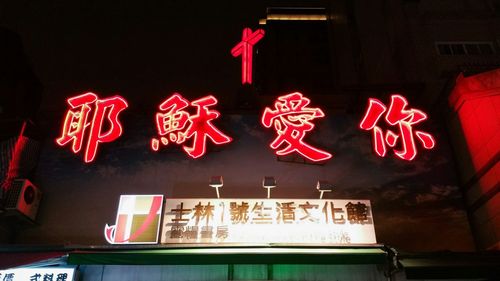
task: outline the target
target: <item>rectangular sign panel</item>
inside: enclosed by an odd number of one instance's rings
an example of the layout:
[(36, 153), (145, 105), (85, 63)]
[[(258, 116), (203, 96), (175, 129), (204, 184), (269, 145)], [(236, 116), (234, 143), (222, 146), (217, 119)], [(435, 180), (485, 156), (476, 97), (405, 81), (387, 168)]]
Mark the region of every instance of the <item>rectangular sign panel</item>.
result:
[(163, 203), (163, 195), (121, 195), (116, 220), (115, 225), (106, 225), (104, 233), (107, 241), (112, 244), (154, 244), (158, 243), (158, 236)]
[(0, 270), (0, 280), (7, 281), (70, 281), (75, 280), (75, 268), (48, 267), (42, 268), (18, 268), (7, 270)]
[(369, 244), (376, 243), (370, 200), (287, 199), (170, 199), (166, 200), (163, 223), (161, 243), (311, 243), (356, 244)]

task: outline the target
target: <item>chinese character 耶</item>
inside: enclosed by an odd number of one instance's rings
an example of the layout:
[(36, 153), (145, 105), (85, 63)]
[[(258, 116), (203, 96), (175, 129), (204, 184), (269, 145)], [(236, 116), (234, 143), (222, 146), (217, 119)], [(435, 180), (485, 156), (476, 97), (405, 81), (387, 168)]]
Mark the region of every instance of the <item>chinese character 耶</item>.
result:
[[(111, 142), (118, 138), (122, 133), (122, 127), (118, 119), (119, 113), (128, 107), (127, 103), (121, 96), (115, 96), (104, 99), (98, 99), (97, 95), (91, 93), (87, 93), (82, 95), (70, 98), (67, 101), (71, 108), (66, 115), (61, 135), (56, 141), (61, 147), (72, 141), (72, 149), (74, 153), (78, 153), (82, 148), (85, 136), (88, 135), (84, 156), (84, 161), (88, 163), (93, 161), (97, 153), (98, 143)], [(106, 132), (102, 132), (105, 120), (109, 121), (109, 130)], [(89, 116), (92, 110), (94, 111), (93, 117)]]
[[(223, 133), (214, 126), (211, 121), (219, 117), (220, 113), (215, 110), (210, 110), (209, 107), (217, 104), (217, 99), (211, 95), (194, 101), (190, 103), (179, 94), (175, 93), (161, 104), (159, 108), (161, 112), (156, 114), (156, 123), (158, 131), (159, 139), (155, 138), (151, 139), (151, 146), (154, 151), (158, 151), (160, 142), (164, 145), (168, 145), (170, 141), (177, 144), (182, 144), (187, 140), (193, 138), (192, 147), (183, 145), (183, 149), (190, 157), (195, 158), (203, 156), (206, 152), (207, 138), (217, 145), (225, 144), (231, 142), (231, 138)], [(190, 105), (197, 108), (196, 114), (192, 115), (184, 109)]]
[[(427, 115), (423, 112), (417, 109), (406, 109), (408, 103), (406, 99), (399, 95), (392, 95), (389, 109), (380, 101), (376, 99), (370, 98), (368, 107), (359, 127), (364, 130), (372, 130), (374, 151), (380, 156), (385, 157), (387, 150), (385, 145), (394, 148), (398, 139), (401, 141), (401, 150), (393, 149), (396, 156), (404, 160), (413, 160), (417, 154), (417, 149), (415, 144), (414, 135), (419, 139), (425, 149), (432, 149), (435, 145), (435, 140), (431, 134), (421, 131), (413, 131), (413, 126), (427, 119)], [(385, 112), (385, 121), (391, 126), (397, 126), (399, 133), (388, 130), (385, 134), (380, 126), (376, 125)]]
[(314, 147), (304, 142), (304, 138), (307, 132), (311, 131), (315, 125), (311, 122), (313, 119), (320, 118), (325, 116), (322, 110), (318, 108), (313, 108), (307, 107), (311, 101), (298, 92), (296, 92), (278, 98), (274, 105), (274, 109), (266, 108), (262, 116), (262, 124), (267, 128), (273, 126), (278, 136), (273, 141), (269, 146), (274, 149), (279, 149), (275, 154), (282, 156), (295, 152), (310, 160), (315, 162), (329, 160), (332, 156), (331, 154)]

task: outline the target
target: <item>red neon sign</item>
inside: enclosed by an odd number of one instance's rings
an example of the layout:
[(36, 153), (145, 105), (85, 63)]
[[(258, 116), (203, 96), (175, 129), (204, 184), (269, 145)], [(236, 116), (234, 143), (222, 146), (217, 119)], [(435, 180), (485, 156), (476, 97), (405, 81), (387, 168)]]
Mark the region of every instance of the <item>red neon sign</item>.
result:
[(321, 118), (325, 116), (322, 110), (318, 108), (310, 108), (306, 106), (310, 103), (310, 99), (303, 97), (302, 93), (296, 92), (284, 96), (278, 97), (278, 99), (274, 104), (274, 110), (266, 107), (262, 116), (261, 122), (267, 128), (273, 126), (278, 135), (270, 145), (270, 147), (276, 150), (281, 146), (282, 148), (276, 152), (277, 155), (282, 156), (295, 152), (314, 162), (323, 161), (330, 159), (332, 155), (308, 144), (303, 141), (306, 133), (312, 130), (316, 126), (310, 121), (317, 118)]
[[(192, 146), (183, 146), (184, 151), (192, 158), (198, 158), (202, 156), (206, 153), (206, 143), (208, 138), (215, 144), (220, 145), (231, 142), (233, 140), (223, 133), (214, 126), (211, 121), (219, 117), (220, 113), (214, 110), (208, 108), (217, 104), (217, 99), (211, 95), (201, 98), (190, 103), (179, 94), (176, 93), (163, 102), (159, 107), (161, 112), (156, 114), (156, 123), (158, 131), (159, 139), (155, 138), (151, 139), (151, 146), (154, 151), (158, 151), (160, 142), (164, 145), (168, 145), (170, 141), (178, 144), (182, 144), (188, 139), (193, 138)], [(191, 115), (184, 109), (190, 105), (196, 107), (197, 111), (195, 115)]]
[[(88, 133), (87, 144), (84, 155), (84, 161), (88, 163), (93, 161), (97, 153), (98, 143), (111, 142), (120, 137), (123, 131), (118, 118), (119, 113), (128, 107), (127, 102), (120, 96), (115, 96), (105, 99), (98, 99), (97, 95), (90, 93), (85, 94), (70, 98), (67, 101), (71, 108), (66, 115), (61, 135), (56, 141), (61, 147), (72, 141), (72, 149), (74, 153), (78, 153), (82, 147), (84, 139), (86, 133)], [(103, 133), (102, 128), (105, 116), (109, 123), (109, 130)], [(89, 114), (94, 108), (94, 114), (89, 121)]]
[[(404, 160), (413, 160), (417, 154), (417, 150), (414, 139), (414, 135), (412, 126), (417, 124), (427, 119), (427, 115), (423, 112), (417, 109), (405, 109), (408, 104), (407, 100), (403, 96), (395, 94), (391, 96), (391, 103), (388, 110), (386, 106), (378, 100), (373, 98), (369, 98), (369, 104), (363, 119), (359, 125), (362, 130), (372, 130), (373, 134), (373, 146), (376, 154), (382, 157), (386, 156), (386, 144), (390, 147), (394, 148), (398, 139), (401, 139), (401, 150), (394, 150), (395, 155)], [(425, 149), (432, 149), (435, 145), (435, 140), (431, 134), (421, 131), (415, 131), (415, 134), (422, 144)], [(398, 127), (400, 133), (395, 133), (388, 129), (384, 136), (383, 130), (376, 124), (385, 112), (385, 120), (389, 125)]]
[(252, 70), (253, 50), (253, 46), (264, 37), (264, 30), (258, 29), (254, 32), (249, 28), (245, 28), (243, 31), (242, 40), (231, 50), (231, 54), (235, 57), (242, 55), (242, 84), (252, 84)]

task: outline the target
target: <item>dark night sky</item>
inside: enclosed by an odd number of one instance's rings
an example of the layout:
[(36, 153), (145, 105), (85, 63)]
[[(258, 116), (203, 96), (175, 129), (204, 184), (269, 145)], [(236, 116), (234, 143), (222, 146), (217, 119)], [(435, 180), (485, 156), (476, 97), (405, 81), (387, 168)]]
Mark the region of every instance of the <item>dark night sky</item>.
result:
[[(65, 98), (73, 94), (91, 90), (104, 96), (119, 93), (129, 100), (133, 108), (152, 108), (168, 94), (178, 90), (188, 97), (199, 97), (209, 92), (216, 93), (220, 99), (223, 107), (232, 101), (240, 86), (240, 60), (230, 56), (230, 49), (239, 41), (243, 27), (257, 28), (259, 19), (265, 17), (267, 6), (289, 6), (291, 1), (149, 1), (140, 3), (132, 1), (3, 1), (0, 7), (0, 24), (19, 33), (23, 40), (27, 56), (45, 89), (42, 109), (64, 108)], [(318, 1), (307, 1), (308, 6), (318, 5)], [(293, 1), (291, 6), (301, 6), (301, 2)]]

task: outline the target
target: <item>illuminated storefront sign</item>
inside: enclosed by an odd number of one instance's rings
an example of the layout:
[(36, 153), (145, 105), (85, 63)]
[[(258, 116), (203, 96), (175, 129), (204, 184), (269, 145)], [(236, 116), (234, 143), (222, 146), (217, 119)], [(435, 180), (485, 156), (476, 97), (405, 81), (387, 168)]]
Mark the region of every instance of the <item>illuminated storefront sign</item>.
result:
[[(219, 117), (220, 113), (214, 110), (208, 108), (217, 104), (217, 99), (213, 96), (207, 96), (194, 101), (190, 103), (179, 94), (176, 93), (167, 99), (159, 106), (160, 112), (156, 114), (156, 122), (159, 138), (153, 138), (151, 142), (151, 146), (154, 151), (158, 151), (160, 142), (164, 145), (168, 145), (170, 142), (178, 144), (182, 144), (187, 140), (193, 138), (192, 147), (183, 146), (184, 151), (192, 158), (197, 158), (202, 156), (206, 153), (207, 137), (214, 143), (218, 145), (229, 143), (233, 140), (223, 133), (214, 126), (211, 121)], [(196, 114), (191, 115), (184, 109), (190, 105), (196, 107)]]
[(311, 121), (315, 119), (324, 117), (325, 115), (321, 109), (307, 107), (311, 101), (298, 92), (295, 92), (278, 98), (274, 105), (274, 109), (266, 107), (263, 113), (261, 121), (263, 125), (267, 128), (273, 127), (278, 135), (270, 145), (274, 150), (280, 149), (275, 153), (281, 157), (295, 152), (314, 162), (329, 160), (332, 156), (331, 154), (316, 148), (304, 142), (304, 138), (307, 132), (313, 130), (314, 125)]
[[(233, 139), (218, 129), (212, 122), (221, 116), (219, 112), (209, 108), (218, 104), (217, 99), (211, 95), (190, 102), (176, 92), (161, 104), (155, 118), (158, 136), (151, 139), (151, 149), (158, 151), (162, 145), (173, 143), (180, 145), (191, 139), (191, 146), (183, 145), (184, 151), (192, 158), (199, 158), (206, 153), (208, 139), (216, 145), (228, 144)], [(427, 115), (420, 110), (412, 108), (408, 109), (408, 102), (402, 95), (391, 95), (391, 102), (388, 108), (378, 99), (370, 98), (367, 109), (359, 125), (362, 130), (372, 131), (374, 152), (383, 158), (387, 153), (387, 146), (393, 149), (396, 156), (404, 160), (413, 160), (417, 155), (415, 135), (425, 149), (432, 149), (435, 145), (434, 137), (429, 133), (418, 130), (413, 131), (413, 126), (427, 120)], [(56, 141), (61, 147), (71, 142), (74, 154), (80, 151), (87, 136), (87, 143), (83, 159), (87, 164), (95, 159), (99, 142), (110, 142), (118, 138), (123, 130), (117, 115), (129, 106), (122, 97), (118, 96), (100, 100), (94, 93), (88, 93), (68, 99), (71, 109), (67, 112), (61, 135)], [(332, 158), (332, 154), (314, 147), (304, 141), (306, 134), (314, 129), (313, 119), (322, 118), (326, 115), (320, 108), (308, 107), (310, 100), (297, 91), (277, 98), (272, 108), (266, 107), (261, 117), (261, 122), (264, 127), (274, 129), (277, 135), (270, 145), (279, 157), (296, 153), (313, 162), (323, 162)], [(107, 132), (101, 132), (106, 118), (109, 128)], [(398, 131), (387, 129), (384, 133), (383, 128), (388, 126), (395, 126)], [(190, 106), (197, 108), (193, 114), (186, 110)], [(378, 125), (383, 118), (388, 125)], [(93, 117), (89, 116), (94, 109)]]
[(323, 243), (346, 244), (369, 244), (376, 243), (375, 233), (370, 200), (328, 200), (306, 199), (173, 199), (167, 198), (165, 207), (161, 243)]
[(231, 54), (235, 57), (242, 56), (242, 84), (252, 84), (252, 75), (253, 53), (253, 46), (264, 37), (264, 30), (258, 29), (254, 32), (249, 28), (245, 28), (243, 31), (242, 40), (231, 50)]
[[(165, 146), (171, 143), (183, 146), (184, 151), (191, 157), (196, 159), (206, 154), (207, 138), (217, 145), (227, 144), (233, 140), (212, 124), (212, 121), (220, 117), (220, 112), (209, 108), (218, 104), (217, 99), (211, 95), (190, 102), (176, 92), (160, 105), (155, 119), (158, 136), (151, 138), (151, 150), (158, 151), (161, 145)], [(82, 95), (70, 98), (67, 101), (71, 108), (67, 112), (60, 137), (56, 141), (61, 147), (72, 142), (72, 151), (77, 154), (81, 149), (86, 135), (88, 135), (84, 156), (84, 160), (87, 164), (95, 159), (99, 142), (111, 142), (122, 135), (122, 127), (118, 117), (119, 113), (128, 107), (127, 103), (120, 95), (105, 99), (99, 99), (94, 93), (87, 93)], [(408, 101), (403, 97), (396, 94), (391, 97), (389, 109), (377, 99), (370, 98), (367, 110), (359, 126), (363, 130), (372, 131), (374, 152), (383, 158), (387, 152), (387, 146), (393, 149), (396, 156), (404, 160), (412, 160), (418, 155), (414, 137), (415, 135), (425, 149), (432, 149), (435, 145), (435, 140), (431, 134), (421, 131), (413, 131), (413, 126), (427, 119), (427, 114), (417, 109), (407, 109)], [(279, 157), (296, 153), (313, 162), (326, 162), (333, 155), (304, 142), (306, 134), (314, 129), (313, 119), (326, 117), (320, 108), (308, 107), (310, 100), (297, 91), (277, 98), (272, 108), (266, 107), (261, 117), (261, 121), (264, 127), (274, 129), (277, 135), (270, 145)], [(252, 84), (252, 68), (253, 46), (264, 37), (264, 32), (261, 28), (253, 32), (250, 28), (244, 28), (242, 40), (231, 50), (231, 54), (236, 57), (242, 55), (242, 84)], [(378, 122), (385, 113), (386, 124), (397, 127), (398, 133), (388, 129), (385, 133)], [(196, 112), (191, 114), (185, 109), (189, 106), (196, 107)], [(182, 145), (191, 138), (191, 146)], [(101, 132), (104, 125), (110, 128), (106, 132)], [(399, 139), (401, 145), (396, 148)], [(90, 116), (92, 109), (95, 113)]]
[(158, 235), (163, 203), (163, 195), (121, 195), (115, 225), (110, 226), (106, 224), (104, 234), (108, 243), (115, 244), (153, 244), (158, 243)]
[(0, 280), (5, 281), (71, 281), (76, 280), (75, 275), (76, 271), (75, 268), (49, 267), (44, 267), (40, 268), (18, 268), (6, 270), (0, 270)]
[[(398, 150), (393, 149), (396, 156), (404, 160), (413, 160), (417, 154), (417, 149), (415, 144), (414, 135), (416, 135), (425, 149), (432, 149), (435, 145), (434, 137), (430, 134), (422, 131), (417, 131), (413, 132), (412, 126), (417, 124), (427, 119), (427, 115), (423, 112), (417, 109), (407, 109), (408, 102), (405, 98), (399, 95), (392, 95), (389, 109), (380, 101), (370, 97), (367, 110), (359, 126), (364, 130), (372, 130), (373, 138), (373, 147), (377, 155), (384, 157), (387, 151), (386, 144), (390, 147), (394, 148), (399, 138), (402, 148)], [(381, 127), (376, 125), (385, 112), (385, 122), (391, 126), (396, 126), (399, 132), (396, 133), (390, 130), (386, 131), (385, 136)]]
[[(67, 112), (62, 130), (61, 136), (56, 141), (61, 147), (72, 142), (72, 149), (74, 153), (78, 153), (81, 149), (87, 133), (88, 134), (84, 157), (84, 161), (88, 163), (93, 161), (97, 153), (98, 143), (111, 142), (121, 136), (122, 132), (122, 127), (118, 119), (119, 113), (128, 107), (127, 103), (121, 96), (115, 96), (104, 99), (98, 99), (98, 96), (92, 93), (85, 93), (85, 94), (70, 98), (67, 101), (71, 108)], [(107, 132), (101, 132), (105, 122), (106, 118), (109, 128)], [(93, 116), (88, 115), (94, 110)]]

